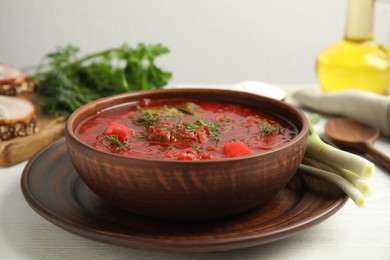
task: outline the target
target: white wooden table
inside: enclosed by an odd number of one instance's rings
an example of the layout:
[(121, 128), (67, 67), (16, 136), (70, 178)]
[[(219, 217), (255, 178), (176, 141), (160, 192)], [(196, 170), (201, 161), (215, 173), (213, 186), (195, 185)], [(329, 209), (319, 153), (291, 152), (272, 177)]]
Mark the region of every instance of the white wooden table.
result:
[[(105, 244), (87, 239), (68, 232), (47, 221), (30, 208), (24, 199), (20, 187), (20, 177), (26, 162), (24, 162), (9, 168), (0, 168), (0, 259), (145, 259), (167, 259), (171, 260), (192, 259), (297, 259), (301, 260), (306, 259), (390, 259), (390, 174), (378, 167), (374, 176), (369, 180), (375, 193), (368, 198), (366, 207), (360, 210), (350, 199), (343, 208), (330, 218), (319, 224), (303, 231), (289, 238), (257, 247), (225, 252), (194, 254), (172, 254), (134, 250)], [(390, 139), (381, 137), (375, 145), (390, 155)]]

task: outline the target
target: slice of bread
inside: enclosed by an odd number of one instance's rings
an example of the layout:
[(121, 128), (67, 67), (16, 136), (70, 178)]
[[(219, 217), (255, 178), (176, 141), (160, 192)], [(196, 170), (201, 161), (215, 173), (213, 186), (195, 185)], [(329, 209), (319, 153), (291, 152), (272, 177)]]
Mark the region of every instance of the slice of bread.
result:
[(33, 105), (30, 101), (23, 98), (6, 96), (0, 96), (0, 142), (18, 137), (28, 136), (33, 134), (37, 131), (35, 115), (35, 109)]
[(15, 96), (32, 93), (36, 89), (36, 84), (30, 79), (26, 73), (14, 67), (8, 65), (4, 65), (0, 64), (0, 95), (11, 96)]

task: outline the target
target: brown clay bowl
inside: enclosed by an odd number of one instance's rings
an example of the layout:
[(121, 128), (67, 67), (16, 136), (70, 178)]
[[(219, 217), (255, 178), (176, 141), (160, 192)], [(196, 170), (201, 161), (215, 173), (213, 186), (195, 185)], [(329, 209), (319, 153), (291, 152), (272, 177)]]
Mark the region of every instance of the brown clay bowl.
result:
[[(159, 89), (161, 90), (143, 91), (123, 94), (105, 98), (92, 102), (80, 108), (69, 117), (66, 129), (66, 141), (69, 154), (76, 170), (81, 178), (91, 190), (106, 201), (118, 207), (133, 213), (146, 216), (171, 220), (202, 220), (216, 218), (231, 215), (251, 209), (271, 199), (291, 180), (303, 158), (307, 143), (308, 125), (305, 115), (299, 110), (284, 102), (249, 93), (217, 89)], [(121, 104), (146, 98), (150, 99), (159, 98), (176, 98), (182, 98), (217, 100), (249, 105), (264, 109), (287, 119), (299, 129), (299, 134), (291, 141), (273, 150), (268, 151), (262, 154), (251, 155), (220, 160), (190, 161), (173, 161), (146, 159), (120, 156), (103, 152), (89, 146), (78, 139), (74, 132), (77, 126), (86, 118), (94, 115), (99, 111)]]

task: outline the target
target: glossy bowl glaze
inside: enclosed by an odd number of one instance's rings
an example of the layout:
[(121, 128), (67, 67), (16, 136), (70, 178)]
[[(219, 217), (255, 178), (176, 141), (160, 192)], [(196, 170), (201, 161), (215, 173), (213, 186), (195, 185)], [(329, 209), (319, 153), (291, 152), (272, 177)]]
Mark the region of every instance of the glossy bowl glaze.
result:
[[(190, 89), (165, 89), (127, 93), (98, 100), (85, 105), (74, 112), (68, 119), (66, 130), (66, 140), (68, 151), (74, 166), (79, 175), (88, 187), (104, 200), (118, 207), (136, 214), (157, 218), (172, 220), (202, 220), (216, 218), (231, 215), (251, 209), (271, 199), (291, 180), (303, 158), (307, 143), (308, 125), (305, 115), (299, 110), (284, 102), (245, 92), (216, 89)], [(258, 154), (219, 160), (189, 161), (173, 161), (146, 159), (131, 157), (125, 157), (100, 151), (82, 142), (75, 134), (75, 129), (87, 118), (102, 110), (121, 104), (140, 100), (145, 98), (149, 99), (164, 98), (177, 98), (202, 99), (232, 102), (261, 108), (287, 120), (298, 128), (299, 134), (289, 142), (273, 150)]]

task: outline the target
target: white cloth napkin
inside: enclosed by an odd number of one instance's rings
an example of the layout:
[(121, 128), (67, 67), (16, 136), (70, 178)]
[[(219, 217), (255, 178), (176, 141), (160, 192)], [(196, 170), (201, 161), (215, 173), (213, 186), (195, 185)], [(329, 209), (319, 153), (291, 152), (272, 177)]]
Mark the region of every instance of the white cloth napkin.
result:
[(292, 98), (305, 107), (309, 108), (316, 111), (325, 113), (330, 115), (334, 115), (348, 117), (370, 125), (378, 129), (385, 135), (390, 136), (390, 96), (381, 95), (370, 92), (358, 90), (349, 90), (334, 92), (323, 92), (319, 89), (301, 89), (292, 94)]

